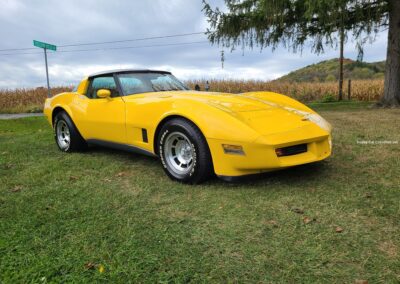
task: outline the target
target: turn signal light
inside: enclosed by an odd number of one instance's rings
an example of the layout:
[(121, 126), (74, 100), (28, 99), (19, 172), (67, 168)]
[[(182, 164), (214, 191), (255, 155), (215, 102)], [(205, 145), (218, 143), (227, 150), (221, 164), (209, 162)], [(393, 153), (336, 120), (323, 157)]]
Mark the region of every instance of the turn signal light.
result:
[(245, 155), (244, 150), (243, 152), (243, 147), (239, 145), (236, 145), (222, 144), (223, 150), (224, 148), (224, 153), (227, 154), (244, 155)]

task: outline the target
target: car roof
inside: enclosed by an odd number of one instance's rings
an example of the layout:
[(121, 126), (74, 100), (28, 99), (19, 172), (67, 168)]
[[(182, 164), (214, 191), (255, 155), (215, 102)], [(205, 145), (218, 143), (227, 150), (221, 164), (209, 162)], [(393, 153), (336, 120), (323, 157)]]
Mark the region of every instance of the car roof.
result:
[(94, 73), (88, 76), (89, 78), (94, 77), (105, 75), (109, 75), (127, 73), (156, 73), (171, 74), (171, 72), (165, 71), (156, 70), (142, 69), (117, 69), (115, 70), (111, 70)]

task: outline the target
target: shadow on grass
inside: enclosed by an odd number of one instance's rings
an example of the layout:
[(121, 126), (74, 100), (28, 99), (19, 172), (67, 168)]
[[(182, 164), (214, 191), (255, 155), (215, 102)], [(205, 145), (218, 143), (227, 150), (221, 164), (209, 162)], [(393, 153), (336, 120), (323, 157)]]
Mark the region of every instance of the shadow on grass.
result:
[[(218, 185), (233, 188), (237, 187), (261, 185), (267, 183), (273, 183), (277, 182), (288, 185), (296, 185), (304, 183), (311, 180), (322, 179), (327, 172), (329, 167), (328, 162), (324, 161), (297, 166), (276, 171), (250, 175), (235, 178), (231, 181), (225, 181), (220, 179), (215, 176), (212, 179), (202, 184), (206, 186), (214, 186)], [(120, 150), (96, 146), (91, 146), (87, 154), (100, 154), (109, 156), (115, 159), (124, 160), (130, 163), (140, 163), (150, 167), (162, 167), (157, 157), (153, 157), (127, 152)]]
[(306, 164), (292, 167), (275, 171), (258, 174), (245, 176), (238, 179), (239, 184), (240, 183), (257, 182), (262, 181), (266, 179), (274, 180), (279, 179), (279, 180), (288, 182), (288, 183), (305, 181), (304, 179), (316, 178), (321, 177), (325, 170), (325, 162), (315, 162), (317, 163)]

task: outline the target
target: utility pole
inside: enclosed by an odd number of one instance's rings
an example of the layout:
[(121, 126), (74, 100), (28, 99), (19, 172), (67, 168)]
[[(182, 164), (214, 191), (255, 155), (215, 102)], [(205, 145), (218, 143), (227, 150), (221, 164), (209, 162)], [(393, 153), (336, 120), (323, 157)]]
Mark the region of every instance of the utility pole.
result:
[(221, 68), (224, 69), (224, 63), (225, 59), (224, 50), (221, 50)]

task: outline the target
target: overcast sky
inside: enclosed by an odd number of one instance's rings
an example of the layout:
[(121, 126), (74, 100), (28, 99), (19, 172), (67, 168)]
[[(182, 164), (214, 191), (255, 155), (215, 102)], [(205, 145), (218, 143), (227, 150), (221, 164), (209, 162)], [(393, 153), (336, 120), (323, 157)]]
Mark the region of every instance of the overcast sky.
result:
[[(112, 0), (70, 0), (66, 1), (26, 0), (0, 0), (0, 34), (1, 38), (0, 49), (31, 48), (33, 39), (60, 45), (121, 40), (198, 32), (206, 31), (208, 24), (203, 12), (201, 0)], [(125, 49), (103, 50), (84, 52), (48, 52), (50, 83), (54, 86), (75, 84), (84, 76), (97, 71), (120, 68), (134, 68), (161, 69), (171, 71), (180, 79), (211, 78), (258, 79), (265, 80), (274, 79), (300, 67), (338, 56), (338, 51), (333, 48), (320, 55), (314, 55), (306, 46), (302, 53), (292, 53), (283, 48), (279, 48), (273, 52), (269, 48), (262, 51), (258, 49), (232, 52), (226, 49), (224, 69), (221, 68), (220, 53), (221, 47), (209, 45), (205, 35), (194, 35), (182, 37), (160, 39), (112, 44), (59, 48), (59, 51), (116, 47), (130, 47), (197, 42), (192, 44), (169, 46), (148, 47)], [(0, 54), (19, 53), (36, 53), (21, 55), (0, 55), (0, 88), (35, 87), (45, 85), (44, 57), (40, 49), (17, 51), (0, 51)], [(364, 60), (369, 62), (385, 60), (387, 32), (381, 32), (373, 44), (367, 44), (364, 53)], [(354, 43), (350, 38), (345, 48), (345, 57), (355, 59), (357, 55)], [(222, 0), (209, 2), (214, 6), (224, 7)]]

